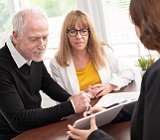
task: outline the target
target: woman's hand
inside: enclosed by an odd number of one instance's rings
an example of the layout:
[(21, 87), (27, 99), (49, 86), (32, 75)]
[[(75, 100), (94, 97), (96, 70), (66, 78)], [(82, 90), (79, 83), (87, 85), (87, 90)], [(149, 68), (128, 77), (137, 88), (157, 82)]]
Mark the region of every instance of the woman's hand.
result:
[(97, 98), (104, 95), (109, 93), (114, 90), (117, 86), (113, 85), (109, 83), (104, 83), (106, 84), (96, 84), (92, 86), (92, 90), (94, 90), (94, 97)]
[(109, 83), (104, 83), (106, 84), (96, 84), (92, 86), (89, 86), (87, 89), (83, 90), (91, 95), (91, 99), (97, 98), (109, 93), (114, 90), (117, 86), (113, 85)]
[(77, 129), (73, 127), (70, 125), (68, 125), (69, 132), (68, 130), (67, 134), (73, 139), (78, 140), (87, 140), (88, 136), (94, 131), (97, 129), (96, 123), (95, 120), (95, 116), (93, 116), (92, 118), (91, 116), (90, 125), (91, 126), (89, 130), (85, 130)]
[(101, 111), (105, 110), (105, 108), (98, 106), (93, 106), (95, 107), (91, 107), (89, 111), (85, 111), (83, 114), (84, 118), (85, 117), (89, 115), (94, 114)]
[(94, 99), (95, 97), (95, 90), (96, 89), (92, 88), (92, 86), (90, 86), (86, 89), (82, 91), (86, 92), (91, 95), (91, 99)]

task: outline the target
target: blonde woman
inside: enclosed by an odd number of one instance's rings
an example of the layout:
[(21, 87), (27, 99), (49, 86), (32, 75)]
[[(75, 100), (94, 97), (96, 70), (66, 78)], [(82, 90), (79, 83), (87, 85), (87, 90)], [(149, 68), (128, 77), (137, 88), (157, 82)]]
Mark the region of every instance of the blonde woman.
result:
[(96, 98), (108, 93), (114, 90), (118, 90), (127, 85), (134, 79), (134, 72), (130, 69), (119, 70), (119, 65), (117, 59), (114, 54), (112, 49), (108, 45), (104, 43), (99, 39), (87, 14), (79, 10), (75, 11), (71, 11), (66, 17), (63, 24), (61, 35), (59, 50), (51, 61), (50, 64), (53, 79), (60, 85), (70, 93), (75, 94), (83, 90), (91, 94), (92, 98)]

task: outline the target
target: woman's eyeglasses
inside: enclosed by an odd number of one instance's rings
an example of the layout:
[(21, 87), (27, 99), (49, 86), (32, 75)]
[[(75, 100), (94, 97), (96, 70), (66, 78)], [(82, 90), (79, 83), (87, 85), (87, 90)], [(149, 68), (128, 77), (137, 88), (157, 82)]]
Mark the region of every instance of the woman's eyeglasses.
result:
[(72, 37), (74, 37), (78, 35), (78, 32), (81, 34), (79, 35), (86, 36), (89, 34), (90, 30), (88, 29), (83, 29), (79, 30), (73, 29), (71, 30), (67, 30), (66, 33), (67, 33)]

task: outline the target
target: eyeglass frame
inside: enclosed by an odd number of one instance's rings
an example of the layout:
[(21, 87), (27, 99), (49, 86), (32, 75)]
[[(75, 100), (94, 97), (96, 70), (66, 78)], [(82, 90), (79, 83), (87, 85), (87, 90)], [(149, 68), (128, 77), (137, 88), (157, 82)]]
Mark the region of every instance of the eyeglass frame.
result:
[[(79, 32), (81, 36), (86, 36), (90, 33), (90, 29), (89, 28), (87, 29), (82, 29), (78, 30), (74, 29), (69, 30), (68, 28), (66, 31), (67, 34), (68, 32), (70, 37), (74, 37), (78, 35), (78, 31)], [(73, 31), (71, 30), (75, 31), (76, 31), (76, 32), (75, 36), (71, 36), (70, 33), (70, 31)], [(82, 31), (85, 30), (87, 31), (87, 34), (86, 35), (82, 35), (81, 31)]]

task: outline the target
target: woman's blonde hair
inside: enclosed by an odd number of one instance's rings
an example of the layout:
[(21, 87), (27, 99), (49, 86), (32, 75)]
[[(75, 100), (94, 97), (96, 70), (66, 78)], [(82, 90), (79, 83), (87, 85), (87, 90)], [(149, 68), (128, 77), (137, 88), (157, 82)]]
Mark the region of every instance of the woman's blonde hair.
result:
[(104, 62), (105, 53), (104, 48), (103, 46), (108, 44), (106, 44), (99, 40), (99, 39), (94, 29), (90, 19), (89, 18), (86, 13), (85, 13), (80, 10), (75, 10), (77, 11), (72, 11), (69, 13), (67, 15), (65, 19), (62, 27), (60, 43), (59, 49), (56, 55), (56, 59), (57, 61), (60, 65), (65, 67), (68, 66), (72, 56), (72, 48), (69, 41), (68, 36), (66, 31), (72, 29), (74, 29), (76, 24), (78, 23), (80, 27), (84, 28), (89, 29), (89, 36), (87, 46), (87, 50), (93, 63), (95, 67), (95, 68), (99, 69), (105, 66), (105, 60)]

